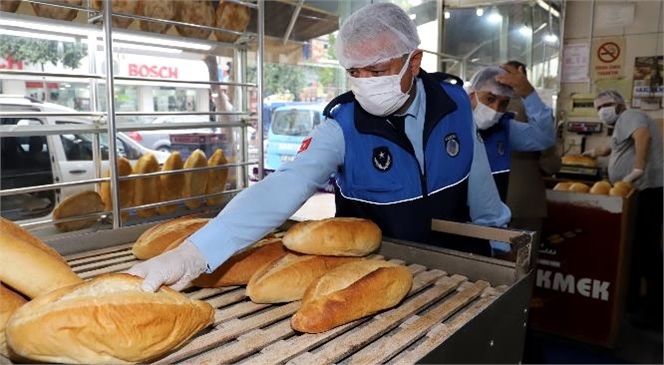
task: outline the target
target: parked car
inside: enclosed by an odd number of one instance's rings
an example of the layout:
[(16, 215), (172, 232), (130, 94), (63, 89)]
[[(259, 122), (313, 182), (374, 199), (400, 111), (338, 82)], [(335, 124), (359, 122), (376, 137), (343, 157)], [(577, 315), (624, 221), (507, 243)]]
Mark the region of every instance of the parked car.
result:
[[(83, 132), (70, 132), (43, 136), (0, 137), (0, 190), (64, 182), (70, 182), (94, 178), (96, 165), (93, 160), (93, 133)], [(58, 201), (68, 196), (81, 191), (92, 189), (92, 185), (81, 185), (59, 189), (0, 197), (0, 216), (17, 221), (48, 216)], [(46, 103), (23, 97), (0, 95), (0, 109), (6, 112), (47, 112), (56, 113), (75, 112), (75, 110), (54, 104)], [(45, 117), (37, 115), (33, 117), (11, 118), (0, 117), (0, 125), (88, 125), (92, 123), (90, 119), (74, 117)], [(161, 165), (170, 154), (149, 149), (139, 144), (124, 133), (118, 132), (116, 142), (117, 153), (135, 163), (138, 158), (147, 153), (154, 153)], [(103, 174), (108, 168), (108, 134), (100, 133), (101, 165)]]
[[(164, 152), (171, 152), (171, 135), (178, 134), (182, 134), (199, 133), (203, 132), (208, 133), (217, 133), (219, 128), (198, 128), (196, 129), (178, 129), (150, 130), (134, 131), (129, 133), (130, 137), (145, 147)], [(179, 123), (202, 123), (209, 122), (209, 116), (205, 115), (177, 115), (173, 116), (159, 116), (146, 124), (163, 124), (166, 128), (168, 124)]]

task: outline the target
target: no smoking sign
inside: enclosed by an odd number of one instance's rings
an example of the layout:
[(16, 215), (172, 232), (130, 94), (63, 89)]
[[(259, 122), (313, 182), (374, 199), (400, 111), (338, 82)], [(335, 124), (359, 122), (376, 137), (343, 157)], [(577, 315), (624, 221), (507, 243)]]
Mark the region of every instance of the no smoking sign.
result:
[(593, 41), (593, 49), (591, 54), (593, 55), (592, 64), (592, 79), (596, 80), (601, 79), (620, 79), (623, 75), (624, 55), (625, 43), (623, 38), (617, 37), (605, 39), (600, 39)]
[(608, 42), (601, 44), (598, 48), (597, 52), (597, 56), (599, 60), (605, 63), (609, 63), (613, 62), (619, 58), (621, 51), (620, 46), (613, 42)]

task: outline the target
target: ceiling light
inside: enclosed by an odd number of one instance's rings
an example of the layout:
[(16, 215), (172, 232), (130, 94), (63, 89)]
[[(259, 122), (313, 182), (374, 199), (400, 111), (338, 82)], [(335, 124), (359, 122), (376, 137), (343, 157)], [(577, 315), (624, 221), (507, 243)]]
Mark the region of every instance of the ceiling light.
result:
[(555, 43), (558, 41), (558, 37), (554, 34), (546, 34), (544, 37), (544, 41), (548, 43)]
[(476, 15), (479, 17), (483, 16), (484, 12), (483, 7), (482, 9), (481, 7), (476, 9)]
[(31, 32), (25, 31), (21, 31), (5, 29), (0, 29), (0, 34), (5, 35), (21, 37), (36, 39), (45, 40), (49, 40), (65, 42), (75, 42), (75, 39), (73, 37), (69, 37), (57, 35), (48, 34)]
[(119, 42), (113, 42), (113, 49), (136, 49), (144, 51), (149, 51), (165, 53), (178, 54), (184, 52), (180, 49), (170, 48), (164, 47), (148, 46), (140, 44), (125, 43)]
[(445, 11), (444, 13), (444, 17), (445, 19), (449, 19), (451, 17), (451, 13), (449, 11)]
[(519, 30), (519, 32), (522, 36), (527, 37), (531, 36), (532, 34), (532, 29), (529, 27), (525, 25), (523, 25)]
[(494, 24), (499, 23), (502, 21), (502, 17), (497, 11), (493, 11), (488, 17), (487, 19), (489, 22), (490, 23)]
[(537, 0), (537, 5), (539, 6), (548, 12), (552, 13), (550, 14), (556, 17), (560, 17), (560, 13), (550, 5), (548, 4), (543, 0)]

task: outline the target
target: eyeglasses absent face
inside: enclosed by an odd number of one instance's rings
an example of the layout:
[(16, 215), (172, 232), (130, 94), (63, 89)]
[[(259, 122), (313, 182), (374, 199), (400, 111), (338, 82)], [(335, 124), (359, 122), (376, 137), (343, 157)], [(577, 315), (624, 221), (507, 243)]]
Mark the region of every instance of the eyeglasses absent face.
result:
[(360, 68), (350, 68), (346, 70), (347, 74), (351, 77), (355, 78), (374, 77), (386, 76), (395, 75), (399, 74), (408, 56), (407, 54), (400, 57), (395, 58), (385, 62)]
[(477, 91), (477, 94), (479, 101), (488, 106), (496, 111), (501, 112), (505, 112), (507, 109), (511, 97), (502, 95), (496, 95), (489, 91)]
[(608, 102), (603, 104), (602, 104), (596, 107), (598, 108), (595, 108), (599, 111), (601, 108), (608, 107), (616, 106), (618, 104), (614, 102)]

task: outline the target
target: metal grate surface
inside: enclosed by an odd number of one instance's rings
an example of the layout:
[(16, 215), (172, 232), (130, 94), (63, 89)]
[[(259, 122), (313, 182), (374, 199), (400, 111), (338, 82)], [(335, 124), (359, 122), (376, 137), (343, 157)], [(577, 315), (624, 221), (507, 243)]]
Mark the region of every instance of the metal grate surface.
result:
[[(506, 290), (507, 286), (491, 287), (487, 281), (469, 281), (466, 277), (398, 260), (390, 260), (407, 266), (414, 276), (413, 286), (407, 297), (399, 306), (371, 317), (356, 321), (320, 334), (300, 334), (290, 328), (290, 318), (300, 306), (300, 301), (280, 305), (258, 304), (251, 302), (245, 295), (245, 287), (230, 287), (211, 289), (188, 288), (184, 291), (189, 297), (208, 301), (215, 309), (215, 324), (193, 338), (182, 347), (155, 362), (159, 364), (175, 363), (216, 364), (231, 363), (254, 364), (316, 364), (339, 363), (349, 364), (414, 363), (436, 348), (489, 305)], [(71, 255), (66, 258), (76, 273), (86, 279), (100, 274), (125, 270), (139, 261), (131, 253), (132, 243)]]

